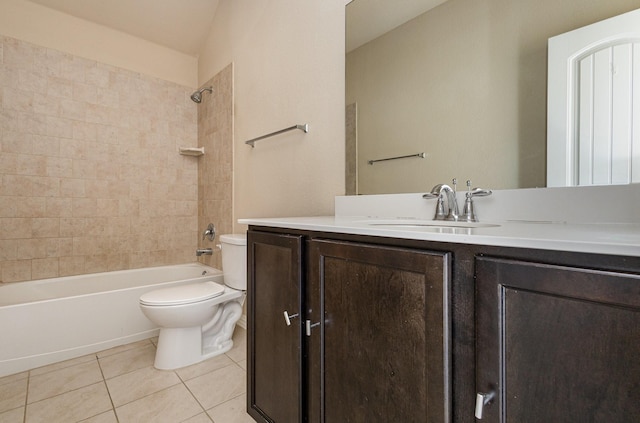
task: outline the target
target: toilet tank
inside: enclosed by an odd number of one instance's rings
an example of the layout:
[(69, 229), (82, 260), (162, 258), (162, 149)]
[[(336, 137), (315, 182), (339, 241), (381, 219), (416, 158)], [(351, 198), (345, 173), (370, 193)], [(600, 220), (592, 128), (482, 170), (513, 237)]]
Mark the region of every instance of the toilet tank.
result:
[(247, 281), (246, 272), (247, 268), (246, 251), (246, 234), (227, 234), (225, 235), (220, 235), (220, 240), (222, 252), (222, 268), (225, 285), (238, 290), (247, 290)]

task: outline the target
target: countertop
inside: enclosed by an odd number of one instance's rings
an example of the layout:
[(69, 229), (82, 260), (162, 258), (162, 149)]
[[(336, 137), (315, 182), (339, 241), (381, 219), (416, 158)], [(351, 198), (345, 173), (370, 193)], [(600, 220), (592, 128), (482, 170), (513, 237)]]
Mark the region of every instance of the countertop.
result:
[[(576, 223), (541, 221), (488, 221), (481, 224), (494, 224), (499, 226), (473, 228), (426, 226), (414, 226), (412, 220), (404, 219), (384, 218), (373, 216), (320, 216), (312, 217), (254, 218), (239, 219), (238, 223), (247, 225), (350, 234), (456, 243), (497, 246), (540, 249), (605, 254), (640, 257), (640, 223)], [(426, 223), (416, 219), (415, 224)]]

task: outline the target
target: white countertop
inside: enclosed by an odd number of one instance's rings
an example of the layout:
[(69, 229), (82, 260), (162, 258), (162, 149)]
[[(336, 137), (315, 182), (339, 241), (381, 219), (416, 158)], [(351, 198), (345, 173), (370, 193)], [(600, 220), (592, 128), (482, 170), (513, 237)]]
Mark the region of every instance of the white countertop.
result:
[[(469, 244), (527, 248), (594, 253), (640, 257), (640, 223), (573, 223), (538, 221), (485, 221), (481, 223), (496, 224), (500, 226), (481, 228), (475, 228), (387, 225), (370, 224), (383, 219), (379, 217), (355, 216), (321, 216), (315, 217), (257, 218), (238, 219), (238, 223), (248, 225), (361, 235)], [(403, 218), (401, 224), (407, 221)]]

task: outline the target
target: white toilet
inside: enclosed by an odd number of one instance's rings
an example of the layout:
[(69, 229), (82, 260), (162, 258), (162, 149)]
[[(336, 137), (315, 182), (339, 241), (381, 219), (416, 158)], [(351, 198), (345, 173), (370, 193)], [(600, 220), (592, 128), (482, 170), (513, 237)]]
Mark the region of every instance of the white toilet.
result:
[(210, 281), (184, 285), (147, 292), (140, 297), (140, 307), (145, 316), (160, 327), (154, 366), (159, 369), (169, 370), (188, 366), (228, 351), (233, 345), (232, 337), (235, 326), (241, 315), (246, 293), (246, 235), (242, 234), (220, 235), (224, 284)]

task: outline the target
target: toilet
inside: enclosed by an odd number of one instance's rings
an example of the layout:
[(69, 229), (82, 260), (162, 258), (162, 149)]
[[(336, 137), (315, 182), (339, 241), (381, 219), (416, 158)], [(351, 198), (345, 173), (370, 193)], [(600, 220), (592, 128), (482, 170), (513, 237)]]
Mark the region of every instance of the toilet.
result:
[(226, 352), (233, 346), (232, 336), (237, 322), (242, 314), (242, 309), (246, 294), (246, 234), (241, 234), (220, 235), (224, 284), (212, 281), (202, 282), (155, 290), (143, 294), (139, 301), (143, 314), (160, 328), (154, 365), (157, 369), (168, 370), (188, 366)]

